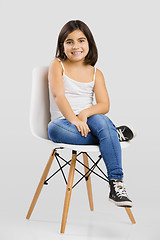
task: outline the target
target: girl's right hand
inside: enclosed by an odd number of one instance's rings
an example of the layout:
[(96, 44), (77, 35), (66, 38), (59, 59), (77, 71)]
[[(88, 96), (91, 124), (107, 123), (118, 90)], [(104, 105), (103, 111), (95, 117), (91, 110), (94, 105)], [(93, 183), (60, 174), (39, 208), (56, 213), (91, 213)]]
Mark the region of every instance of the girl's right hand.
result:
[(82, 121), (77, 118), (77, 119), (72, 122), (72, 124), (76, 126), (79, 132), (81, 132), (81, 135), (85, 137), (87, 137), (88, 133), (89, 131), (90, 133), (90, 130), (87, 124), (88, 123), (86, 123)]

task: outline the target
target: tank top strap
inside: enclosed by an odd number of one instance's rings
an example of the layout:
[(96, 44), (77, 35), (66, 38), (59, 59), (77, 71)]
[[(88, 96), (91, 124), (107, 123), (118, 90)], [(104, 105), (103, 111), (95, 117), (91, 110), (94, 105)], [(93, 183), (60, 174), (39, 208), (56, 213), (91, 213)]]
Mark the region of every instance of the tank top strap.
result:
[(94, 72), (93, 82), (95, 82), (96, 69), (95, 67)]
[(63, 69), (63, 72), (65, 72), (64, 66), (62, 62), (59, 58), (57, 58), (61, 64)]

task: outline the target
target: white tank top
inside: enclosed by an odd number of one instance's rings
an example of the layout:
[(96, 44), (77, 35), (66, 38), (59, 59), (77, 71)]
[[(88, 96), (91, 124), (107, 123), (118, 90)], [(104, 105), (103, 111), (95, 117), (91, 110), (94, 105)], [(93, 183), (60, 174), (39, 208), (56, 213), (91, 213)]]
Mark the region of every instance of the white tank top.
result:
[[(63, 79), (65, 91), (65, 95), (75, 115), (79, 114), (82, 110), (90, 107), (93, 106), (94, 88), (95, 79), (96, 67), (94, 72), (93, 81), (91, 82), (79, 82), (70, 78), (66, 75), (65, 76), (65, 71), (64, 66), (61, 60), (57, 58), (60, 62), (62, 66), (63, 70)], [(57, 105), (54, 100), (50, 87), (49, 87), (50, 107), (51, 121), (55, 120), (56, 119), (63, 119), (65, 118), (61, 112), (60, 111)]]

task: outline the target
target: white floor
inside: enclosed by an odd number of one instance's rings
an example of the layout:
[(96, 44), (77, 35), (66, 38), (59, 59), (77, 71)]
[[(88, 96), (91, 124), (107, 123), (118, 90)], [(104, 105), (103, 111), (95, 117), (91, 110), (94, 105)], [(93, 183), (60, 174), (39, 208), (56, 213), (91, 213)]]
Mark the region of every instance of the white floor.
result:
[[(87, 196), (83, 197), (79, 201), (80, 195), (83, 196), (83, 188), (75, 189), (76, 193), (72, 195), (65, 233), (63, 234), (60, 233), (62, 211), (63, 209), (63, 201), (61, 193), (57, 193), (54, 198), (52, 190), (52, 194), (50, 189), (54, 189), (52, 184), (42, 191), (40, 197), (29, 221), (25, 219), (25, 218), (32, 196), (30, 195), (24, 202), (24, 196), (20, 196), (19, 200), (16, 196), (11, 196), (13, 199), (8, 199), (5, 203), (5, 209), (1, 204), (0, 229), (0, 240), (43, 240), (41, 239), (49, 240), (58, 239), (73, 240), (105, 239), (124, 240), (160, 240), (159, 217), (156, 205), (154, 206), (140, 203), (135, 205), (132, 209), (132, 211), (136, 220), (136, 224), (132, 225), (125, 210), (122, 208), (118, 208), (108, 201), (105, 195), (106, 193), (100, 197), (94, 193), (95, 199), (94, 204), (95, 208), (93, 212), (90, 211)], [(82, 190), (82, 195), (77, 191)]]
[[(47, 239), (49, 240), (54, 239), (58, 240), (60, 239), (73, 240), (71, 239), (77, 240), (81, 239), (85, 240), (90, 239), (115, 239), (119, 240), (123, 239), (127, 240), (131, 239), (140, 240), (144, 239), (147, 240), (156, 240), (160, 239), (160, 232), (158, 229), (158, 217), (154, 220), (150, 214), (150, 216), (144, 215), (145, 210), (141, 211), (137, 209), (133, 209), (134, 214), (136, 217), (137, 223), (134, 225), (131, 224), (126, 214), (122, 212), (123, 210), (119, 210), (111, 208), (113, 211), (104, 212), (100, 212), (94, 211), (93, 213), (89, 212), (79, 214), (78, 210), (75, 214), (70, 214), (68, 220), (65, 233), (61, 234), (59, 233), (60, 229), (60, 219), (57, 220), (53, 215), (52, 220), (46, 216), (39, 218), (32, 217), (29, 221), (24, 218), (14, 219), (2, 218), (1, 220), (0, 239), (3, 240), (36, 240)], [(141, 216), (138, 214), (141, 212)]]

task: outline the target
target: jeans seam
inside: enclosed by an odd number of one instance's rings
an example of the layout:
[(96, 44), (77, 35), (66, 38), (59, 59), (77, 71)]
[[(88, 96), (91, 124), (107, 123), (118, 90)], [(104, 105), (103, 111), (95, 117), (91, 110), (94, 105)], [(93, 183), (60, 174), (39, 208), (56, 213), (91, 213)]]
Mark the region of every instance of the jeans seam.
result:
[[(107, 124), (107, 128), (108, 128), (111, 141), (112, 147), (114, 151), (117, 161), (119, 162), (118, 159), (114, 146), (113, 141), (111, 135), (110, 130), (108, 126), (108, 124), (105, 118), (103, 119), (105, 120)], [(120, 169), (120, 166), (119, 167)]]
[[(52, 123), (61, 128), (68, 131), (73, 133), (77, 135), (79, 135), (79, 134), (70, 130), (69, 130), (66, 128), (54, 122), (52, 122)], [(77, 131), (78, 131), (78, 130), (77, 129)]]
[[(106, 127), (108, 130), (111, 141), (112, 148), (115, 154), (115, 157), (118, 163), (118, 168), (122, 168), (121, 167), (119, 164), (118, 157), (115, 150), (113, 142), (110, 131), (108, 124), (104, 116), (101, 117), (105, 120), (106, 124)], [(108, 177), (110, 178), (111, 177), (110, 168), (111, 167), (107, 166), (108, 172)], [(96, 129), (97, 133), (99, 139), (99, 133), (105, 128), (101, 129), (98, 131)]]
[[(109, 123), (107, 123), (105, 128), (104, 129), (104, 127), (99, 130), (98, 130), (95, 128), (94, 128), (97, 133), (98, 138), (100, 141), (99, 136), (100, 132), (105, 129), (106, 128), (109, 129), (108, 124)], [(115, 153), (116, 158), (117, 160), (117, 154), (116, 156), (115, 147), (114, 149), (113, 144), (110, 132), (109, 130), (109, 133), (111, 141), (112, 146)], [(108, 175), (110, 175), (110, 168), (111, 167), (107, 166)], [(99, 140), (99, 144), (100, 146), (100, 142)], [(106, 123), (106, 120), (105, 121)], [(92, 125), (92, 127), (93, 127), (93, 126)], [(102, 140), (102, 139), (101, 138), (101, 140)], [(108, 165), (108, 164), (107, 163), (107, 165)]]

